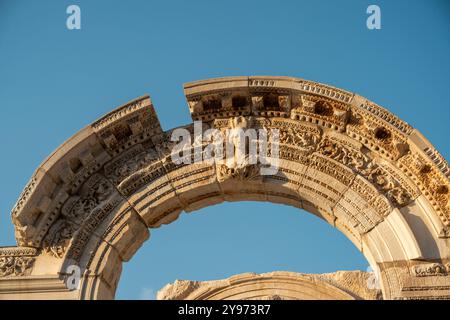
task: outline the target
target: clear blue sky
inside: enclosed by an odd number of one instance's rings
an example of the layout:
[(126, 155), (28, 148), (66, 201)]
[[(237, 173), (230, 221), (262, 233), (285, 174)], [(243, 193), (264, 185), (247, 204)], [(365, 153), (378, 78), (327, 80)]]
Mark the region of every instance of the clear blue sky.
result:
[[(318, 81), (356, 92), (384, 106), (423, 132), (446, 158), (450, 158), (450, 148), (448, 132), (450, 116), (448, 97), (450, 70), (450, 1), (242, 1), (100, 1), (34, 1), (0, 0), (0, 110), (2, 146), (0, 161), (0, 245), (14, 245), (14, 239), (10, 210), (33, 171), (48, 154), (78, 130), (120, 104), (146, 93), (151, 95), (163, 127), (167, 129), (191, 122), (182, 91), (182, 83), (212, 77), (239, 75), (287, 75)], [(227, 203), (184, 216), (174, 223), (152, 232), (152, 238), (124, 268), (117, 298), (147, 298), (164, 285), (177, 279), (218, 279), (242, 272), (284, 270), (304, 272), (330, 272), (341, 269), (367, 269), (366, 260), (343, 235), (316, 217), (293, 208), (265, 203)], [(371, 31), (366, 28), (366, 9), (369, 4), (379, 4), (382, 15), (382, 30)], [(82, 30), (70, 31), (66, 28), (66, 6), (77, 3), (81, 8)]]

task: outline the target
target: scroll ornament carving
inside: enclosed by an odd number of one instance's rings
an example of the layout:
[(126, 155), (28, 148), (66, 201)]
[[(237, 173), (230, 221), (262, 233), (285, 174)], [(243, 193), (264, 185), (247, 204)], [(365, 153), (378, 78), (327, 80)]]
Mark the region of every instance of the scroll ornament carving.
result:
[(445, 276), (450, 275), (450, 263), (443, 264), (441, 263), (429, 263), (427, 264), (423, 264), (417, 265), (412, 267), (412, 272), (415, 276), (419, 277), (434, 276)]
[(31, 269), (34, 263), (35, 258), (31, 257), (17, 256), (6, 256), (4, 257), (0, 257), (0, 277), (15, 276), (23, 276), (27, 274)]
[(288, 128), (287, 130), (280, 130), (280, 138), (279, 136), (280, 143), (289, 144), (294, 145), (307, 150), (305, 151), (313, 151), (317, 144), (320, 139), (320, 135), (318, 135), (304, 131), (295, 130), (295, 129)]
[(155, 161), (159, 158), (156, 150), (153, 149), (145, 150), (141, 147), (139, 148), (135, 148), (126, 153), (125, 155), (116, 159), (110, 163), (105, 166), (105, 173), (108, 178), (115, 184), (119, 184), (133, 173), (145, 167), (149, 164)]
[(43, 244), (45, 251), (56, 257), (60, 258), (64, 255), (67, 246), (73, 236), (80, 227), (87, 216), (95, 211), (102, 203), (106, 203), (108, 199), (113, 192), (113, 187), (106, 179), (96, 176), (87, 181), (87, 190), (86, 194), (81, 196), (74, 196), (68, 199), (61, 210), (60, 218), (55, 222), (44, 239)]
[(319, 143), (318, 147), (318, 151), (322, 154), (332, 159), (337, 161), (350, 168), (357, 172), (367, 176), (370, 171), (374, 165), (371, 160), (368, 156), (358, 151), (352, 150), (330, 139), (326, 138)]
[(318, 152), (345, 165), (371, 182), (396, 206), (405, 206), (412, 200), (412, 196), (395, 178), (379, 165), (366, 155), (360, 151), (353, 150), (329, 139), (325, 138), (319, 143)]

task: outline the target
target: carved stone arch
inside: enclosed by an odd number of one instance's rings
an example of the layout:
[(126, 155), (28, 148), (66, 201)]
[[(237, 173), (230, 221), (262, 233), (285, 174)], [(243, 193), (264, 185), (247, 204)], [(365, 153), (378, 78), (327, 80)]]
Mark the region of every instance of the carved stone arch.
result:
[[(362, 252), (374, 269), (379, 270), (384, 299), (450, 298), (450, 253), (449, 246), (450, 206), (449, 202), (450, 172), (447, 162), (418, 131), (375, 103), (353, 93), (307, 80), (287, 77), (231, 77), (187, 83), (184, 89), (193, 120), (203, 120), (204, 129), (214, 128), (224, 131), (237, 125), (255, 129), (277, 129), (280, 141), (269, 141), (279, 146), (279, 168), (277, 174), (261, 175), (260, 164), (232, 167), (223, 162), (207, 163), (175, 164), (170, 155), (174, 144), (170, 139), (173, 129), (166, 132), (162, 130), (149, 96), (142, 97), (123, 105), (77, 133), (47, 158), (35, 172), (12, 211), (18, 247), (0, 248), (0, 297), (106, 299), (114, 297), (123, 261), (128, 261), (149, 235), (149, 230), (174, 221), (180, 214), (225, 201), (255, 200), (286, 204), (304, 209), (322, 218), (343, 232)], [(81, 283), (77, 290), (67, 290), (65, 283), (70, 276), (67, 272), (72, 265), (80, 267)], [(194, 135), (195, 125), (180, 126)]]

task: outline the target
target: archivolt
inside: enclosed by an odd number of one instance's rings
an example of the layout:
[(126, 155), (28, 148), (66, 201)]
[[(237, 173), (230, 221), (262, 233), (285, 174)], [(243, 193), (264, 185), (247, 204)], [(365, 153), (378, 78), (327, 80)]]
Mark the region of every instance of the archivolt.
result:
[[(161, 128), (149, 96), (144, 96), (118, 108), (78, 133), (59, 148), (38, 168), (13, 209), (12, 215), (19, 247), (1, 249), (0, 254), (13, 258), (20, 265), (25, 258), (31, 261), (16, 277), (23, 275), (54, 277), (55, 297), (90, 298), (114, 298), (122, 261), (128, 261), (149, 235), (148, 228), (155, 228), (175, 220), (180, 214), (225, 201), (253, 200), (275, 202), (302, 208), (324, 219), (344, 233), (364, 254), (372, 266), (380, 271), (384, 298), (450, 298), (449, 230), (450, 218), (448, 164), (419, 132), (381, 107), (355, 94), (314, 82), (289, 77), (233, 77), (194, 82), (185, 85), (185, 92), (193, 120), (201, 120), (210, 127), (226, 130), (237, 116), (244, 118), (248, 128), (277, 128), (280, 132), (280, 167), (277, 175), (261, 176), (254, 165), (231, 171), (225, 164), (174, 164), (171, 159), (171, 131), (164, 132)], [(70, 292), (55, 284), (64, 279), (67, 267), (74, 264), (82, 267), (81, 289)], [(193, 133), (193, 124), (184, 127)]]

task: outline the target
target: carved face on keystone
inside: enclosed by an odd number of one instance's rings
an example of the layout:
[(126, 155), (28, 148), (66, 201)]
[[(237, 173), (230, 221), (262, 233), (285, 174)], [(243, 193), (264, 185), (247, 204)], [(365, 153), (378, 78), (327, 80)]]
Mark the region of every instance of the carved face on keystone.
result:
[(95, 195), (99, 201), (103, 201), (107, 199), (111, 194), (112, 193), (112, 189), (110, 185), (106, 182), (105, 181), (101, 181), (98, 185), (95, 192)]

